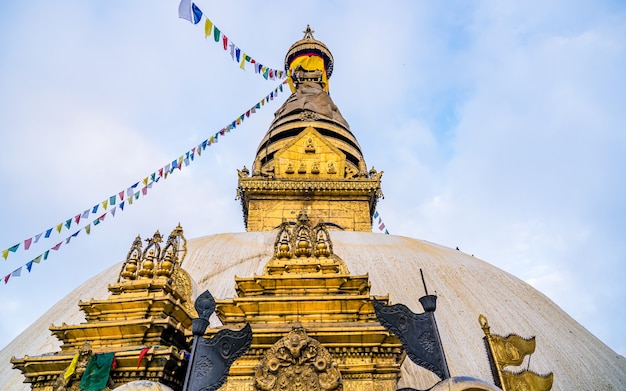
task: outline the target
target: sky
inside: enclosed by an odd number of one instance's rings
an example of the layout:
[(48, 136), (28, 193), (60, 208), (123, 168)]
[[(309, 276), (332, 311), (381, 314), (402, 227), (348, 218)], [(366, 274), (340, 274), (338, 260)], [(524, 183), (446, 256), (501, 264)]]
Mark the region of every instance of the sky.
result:
[[(359, 141), (368, 166), (384, 171), (378, 211), (390, 233), (434, 242), (469, 253), (515, 275), (541, 291), (615, 351), (626, 356), (626, 261), (624, 253), (626, 216), (626, 4), (619, 1), (556, 1), (499, 2), (495, 1), (295, 2), (264, 1), (220, 2), (198, 0), (197, 5), (242, 51), (269, 67), (281, 69), (289, 45), (301, 38), (308, 23), (333, 54), (336, 63), (330, 82), (331, 95)], [(150, 237), (157, 229), (166, 235), (180, 222), (187, 238), (244, 230), (241, 207), (236, 197), (237, 168), (251, 167), (257, 147), (287, 93), (280, 94), (181, 170), (155, 184), (130, 206), (64, 243), (80, 226), (70, 226), (23, 251), (23, 241), (69, 219), (133, 185), (213, 135), (273, 91), (280, 82), (263, 79), (251, 69), (242, 70), (218, 44), (204, 38), (203, 28), (178, 18), (178, 1), (34, 1), (0, 4), (0, 251), (22, 241), (22, 246), (0, 263), (0, 278), (21, 267), (21, 275), (0, 282), (0, 348), (4, 346), (83, 281), (125, 258), (135, 236)], [(27, 271), (24, 264), (61, 241), (63, 246)]]

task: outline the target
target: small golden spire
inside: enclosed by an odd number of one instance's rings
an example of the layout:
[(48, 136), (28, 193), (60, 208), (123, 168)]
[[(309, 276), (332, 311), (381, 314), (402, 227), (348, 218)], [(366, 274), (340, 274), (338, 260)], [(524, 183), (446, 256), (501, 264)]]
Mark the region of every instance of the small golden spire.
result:
[(313, 33), (316, 32), (309, 27), (311, 26), (307, 24), (306, 30), (302, 32), (304, 33), (304, 35), (303, 39), (309, 39), (314, 40)]

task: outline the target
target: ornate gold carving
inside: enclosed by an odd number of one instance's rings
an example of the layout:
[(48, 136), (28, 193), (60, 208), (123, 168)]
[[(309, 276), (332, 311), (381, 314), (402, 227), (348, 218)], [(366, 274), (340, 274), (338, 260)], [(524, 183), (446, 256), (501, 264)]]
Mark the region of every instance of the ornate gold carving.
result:
[(306, 174), (307, 172), (306, 166), (305, 162), (301, 162), (298, 169), (298, 173), (301, 174)]
[(312, 175), (313, 174), (318, 174), (320, 173), (319, 162), (315, 161), (317, 162), (313, 162), (311, 170)]
[(305, 152), (308, 153), (315, 153), (316, 150), (312, 138), (308, 138), (305, 148)]
[(339, 389), (342, 383), (341, 376), (337, 364), (329, 352), (316, 340), (309, 337), (301, 326), (296, 327), (283, 338), (274, 344), (256, 368), (255, 375), (255, 386), (257, 390), (270, 391), (327, 391)]
[(282, 223), (274, 243), (274, 257), (265, 265), (264, 274), (288, 274), (292, 273), (307, 274), (319, 274), (340, 273), (347, 274), (348, 270), (344, 262), (334, 254), (329, 232), (325, 224), (321, 223), (312, 228), (306, 212), (300, 211), (297, 223)]
[(288, 174), (292, 174), (296, 171), (294, 171), (292, 162), (289, 162), (286, 169), (285, 168), (285, 173)]
[[(162, 236), (157, 230), (152, 238), (147, 241), (149, 245), (142, 251), (141, 239), (138, 235), (129, 251), (117, 281), (120, 282), (123, 280), (132, 281), (138, 278), (171, 277), (175, 271), (182, 263), (187, 251), (186, 244), (186, 240), (184, 237), (182, 228), (179, 224), (170, 234), (164, 247), (161, 249)], [(182, 256), (178, 253), (182, 252)]]
[(328, 162), (327, 167), (327, 173), (330, 174), (336, 174), (337, 172), (337, 170), (335, 166), (334, 162)]
[(307, 110), (300, 112), (300, 120), (305, 121), (317, 121), (320, 117), (321, 116), (317, 113), (313, 111)]

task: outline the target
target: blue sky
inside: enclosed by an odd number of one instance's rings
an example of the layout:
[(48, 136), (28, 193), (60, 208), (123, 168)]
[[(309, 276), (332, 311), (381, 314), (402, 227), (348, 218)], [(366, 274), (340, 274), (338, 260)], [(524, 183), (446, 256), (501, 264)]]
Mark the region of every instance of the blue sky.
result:
[[(331, 94), (361, 144), (368, 165), (383, 171), (384, 198), (378, 208), (391, 233), (423, 239), (463, 250), (508, 271), (539, 289), (618, 353), (626, 355), (626, 270), (623, 248), (626, 229), (626, 135), (623, 130), (626, 119), (626, 4), (601, 1), (503, 3), (499, 2), (326, 2), (288, 5), (274, 1), (237, 3), (198, 1), (200, 8), (245, 52), (269, 66), (281, 68), (286, 51), (309, 23), (335, 56), (335, 69), (330, 82)], [(0, 247), (5, 248), (34, 235), (90, 207), (145, 177), (222, 128), (277, 87), (251, 71), (241, 71), (218, 45), (204, 39), (202, 29), (177, 18), (177, 2), (33, 1), (0, 4), (0, 179), (3, 191), (0, 206)], [(182, 171), (153, 187), (146, 197), (94, 229), (89, 237), (83, 233), (47, 260), (0, 286), (0, 347), (5, 345), (51, 306), (87, 278), (124, 258), (136, 234), (148, 237), (157, 229), (167, 233), (180, 221), (188, 238), (244, 230), (239, 202), (235, 201), (236, 167), (251, 166), (256, 148), (286, 94), (281, 95)], [(6, 275), (73, 232), (0, 260), (0, 275)]]

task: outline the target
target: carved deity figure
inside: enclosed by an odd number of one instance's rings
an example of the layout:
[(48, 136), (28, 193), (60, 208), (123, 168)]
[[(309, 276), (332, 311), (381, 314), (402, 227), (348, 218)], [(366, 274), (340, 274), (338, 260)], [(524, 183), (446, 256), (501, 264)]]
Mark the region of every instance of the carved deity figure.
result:
[(309, 338), (302, 327), (295, 327), (290, 333), (273, 345), (257, 367), (255, 377), (255, 385), (257, 390), (270, 391), (328, 391), (341, 389), (341, 376), (336, 363), (331, 355), (317, 340)]

